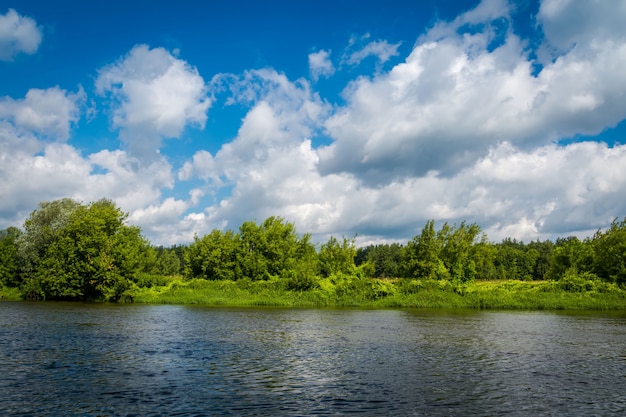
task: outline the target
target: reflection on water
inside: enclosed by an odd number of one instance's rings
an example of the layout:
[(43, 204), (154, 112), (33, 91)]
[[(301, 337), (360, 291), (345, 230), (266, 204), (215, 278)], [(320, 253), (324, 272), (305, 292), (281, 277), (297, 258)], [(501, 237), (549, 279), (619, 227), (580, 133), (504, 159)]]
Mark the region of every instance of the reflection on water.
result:
[(612, 315), (411, 310), (374, 310), (225, 309), (175, 306), (129, 306), (52, 303), (0, 303), (0, 416), (206, 416), (217, 415), (455, 415), (623, 415), (626, 411), (626, 393), (622, 388), (626, 380), (626, 317), (622, 314)]

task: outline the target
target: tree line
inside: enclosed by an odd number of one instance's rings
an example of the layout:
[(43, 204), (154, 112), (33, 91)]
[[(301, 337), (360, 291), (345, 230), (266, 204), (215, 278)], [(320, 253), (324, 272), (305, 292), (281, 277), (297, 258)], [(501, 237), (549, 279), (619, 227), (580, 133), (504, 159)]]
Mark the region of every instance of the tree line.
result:
[(626, 285), (626, 220), (614, 220), (606, 230), (599, 230), (591, 237), (582, 240), (572, 237), (526, 243), (509, 238), (497, 243), (490, 242), (477, 224), (444, 224), (437, 228), (433, 219), (428, 221), (419, 233), (406, 244), (395, 243), (355, 247), (355, 238), (331, 237), (323, 244), (313, 244), (310, 234), (297, 234), (294, 224), (279, 217), (270, 217), (258, 224), (254, 221), (246, 221), (236, 230), (214, 230), (203, 236), (196, 236), (190, 244), (165, 248), (155, 246), (142, 236), (138, 227), (127, 224), (127, 216), (110, 200), (104, 199), (84, 205), (69, 198), (39, 204), (20, 229), (12, 227), (0, 231), (0, 286), (18, 288), (26, 299), (91, 300), (123, 301), (132, 288), (159, 285), (163, 276), (182, 275), (183, 279), (228, 280), (281, 280), (286, 290), (305, 291), (316, 287), (325, 279), (376, 279), (444, 280), (462, 283), (477, 280), (560, 280), (566, 278), (603, 281)]

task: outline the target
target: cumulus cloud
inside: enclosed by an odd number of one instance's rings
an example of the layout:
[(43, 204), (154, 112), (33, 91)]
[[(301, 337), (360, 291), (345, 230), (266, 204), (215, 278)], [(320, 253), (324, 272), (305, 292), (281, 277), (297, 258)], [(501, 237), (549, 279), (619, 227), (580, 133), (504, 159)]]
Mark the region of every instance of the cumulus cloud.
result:
[(623, 42), (626, 37), (626, 28), (624, 24), (624, 16), (626, 16), (626, 1), (620, 0), (608, 2), (604, 1), (583, 2), (568, 0), (545, 0), (541, 2), (537, 17), (537, 21), (542, 27), (547, 43), (546, 47), (552, 50), (553, 54), (559, 54), (574, 48), (584, 48), (593, 47), (593, 42), (603, 42), (607, 40)]
[[(52, 200), (66, 196), (72, 196), (84, 186), (83, 181), (89, 174), (91, 168), (75, 149), (69, 145), (61, 143), (50, 143), (45, 146), (41, 153), (33, 154), (26, 152), (23, 148), (18, 151), (0, 147), (0, 193), (3, 197), (0, 201), (0, 217), (4, 224), (0, 224), (0, 229), (13, 225), (19, 225), (36, 206), (39, 202)], [(7, 138), (0, 134), (0, 139), (4, 142)]]
[[(272, 215), (283, 215), (285, 206), (291, 201), (307, 194), (309, 199), (315, 198), (308, 190), (319, 180), (315, 164), (317, 157), (309, 139), (314, 135), (331, 108), (311, 88), (306, 80), (289, 81), (284, 74), (267, 69), (247, 72), (232, 86), (237, 101), (251, 102), (251, 108), (243, 120), (237, 136), (232, 142), (224, 144), (214, 156), (206, 151), (199, 151), (182, 168), (178, 174), (180, 179), (187, 180), (197, 176), (217, 188), (227, 185), (233, 187), (230, 197), (208, 208), (206, 212), (206, 221), (237, 227), (240, 222), (254, 218), (260, 219)], [(287, 194), (283, 183), (292, 184)]]
[(0, 60), (7, 61), (11, 61), (14, 57), (20, 53), (32, 54), (36, 52), (42, 40), (42, 34), (41, 29), (32, 18), (20, 15), (13, 9), (9, 9), (5, 15), (0, 14)]
[[(69, 144), (56, 142), (43, 144), (34, 137), (20, 134), (9, 125), (0, 123), (0, 193), (3, 197), (0, 202), (0, 229), (20, 225), (40, 201), (50, 201), (67, 197), (86, 202), (96, 201), (104, 197), (114, 200), (122, 210), (131, 214), (130, 220), (157, 244), (183, 243), (174, 240), (175, 234), (169, 233), (175, 229), (179, 219), (170, 216), (167, 230), (159, 223), (163, 215), (151, 208), (161, 205), (162, 190), (172, 188), (174, 181), (171, 166), (162, 157), (147, 163), (121, 150), (110, 151), (104, 150), (85, 156)], [(177, 202), (178, 207), (193, 203), (193, 197), (189, 202)], [(192, 231), (185, 235), (188, 242), (193, 236)]]
[(320, 50), (320, 51), (311, 53), (308, 57), (309, 65), (309, 69), (312, 77), (315, 82), (321, 77), (328, 77), (333, 75), (335, 71), (335, 67), (330, 59), (330, 51)]
[[(306, 79), (293, 80), (273, 69), (250, 70), (240, 75), (218, 74), (213, 85), (231, 93), (226, 103), (248, 107), (235, 138), (213, 153), (200, 149), (175, 171), (165, 157), (155, 154), (162, 139), (180, 137), (187, 125), (203, 127), (212, 99), (196, 69), (162, 49), (134, 48), (126, 57), (99, 72), (97, 91), (111, 99), (112, 120), (129, 150), (105, 150), (83, 156), (68, 144), (37, 140), (47, 125), (61, 138), (68, 132), (57, 126), (71, 126), (72, 116), (59, 116), (66, 123), (54, 124), (41, 107), (33, 111), (42, 117), (18, 118), (18, 109), (37, 107), (24, 100), (0, 99), (0, 177), (1, 213), (27, 213), (45, 196), (50, 199), (71, 196), (88, 202), (103, 196), (113, 198), (155, 244), (185, 243), (216, 228), (236, 228), (244, 221), (278, 215), (294, 222), (300, 232), (312, 232), (318, 242), (332, 235), (358, 236), (359, 243), (405, 241), (418, 233), (427, 220), (458, 222), (465, 220), (479, 223), (494, 241), (508, 236), (526, 241), (575, 234), (586, 237), (626, 211), (626, 145), (593, 142), (565, 143), (561, 139), (583, 134), (594, 135), (626, 118), (625, 31), (618, 24), (625, 16), (622, 1), (609, 11), (600, 4), (595, 11), (583, 2), (545, 0), (536, 19), (545, 38), (536, 50), (546, 54), (537, 72), (530, 45), (515, 33), (510, 22), (511, 4), (502, 0), (487, 0), (450, 22), (439, 22), (420, 37), (405, 60), (385, 71), (357, 78), (343, 90), (344, 104), (329, 104)], [(355, 64), (373, 54), (384, 60), (386, 55), (377, 52), (367, 38), (349, 50)], [(331, 52), (321, 51), (309, 62), (313, 81), (315, 67), (321, 72)], [(164, 197), (164, 191), (182, 185), (190, 189), (187, 198)], [(561, 29), (566, 19), (581, 19), (578, 32)], [(618, 15), (607, 20), (610, 31), (596, 24), (605, 13)], [(331, 145), (314, 146), (317, 135), (326, 136)], [(207, 204), (204, 195), (219, 196)]]
[(72, 125), (76, 124), (80, 118), (80, 109), (85, 100), (85, 93), (82, 87), (75, 93), (70, 93), (58, 87), (53, 87), (44, 90), (40, 89), (30, 89), (24, 99), (15, 100), (9, 97), (0, 98), (0, 118), (9, 121), (18, 129), (25, 131), (30, 131), (42, 136), (65, 140), (69, 138)]
[(148, 205), (153, 204), (161, 198), (161, 190), (173, 188), (174, 180), (170, 164), (162, 157), (153, 159), (149, 162), (143, 161), (125, 151), (119, 150), (112, 151), (103, 150), (86, 157), (92, 169), (91, 175), (85, 178), (85, 187), (81, 194), (88, 200), (99, 199), (98, 195), (113, 199), (128, 212), (143, 208)]
[[(475, 9), (448, 23), (439, 23), (420, 39), (404, 62), (373, 78), (358, 78), (343, 91), (348, 104), (326, 121), (326, 129), (335, 142), (320, 151), (320, 167), (325, 173), (351, 172), (370, 184), (382, 184), (435, 171), (442, 175), (453, 175), (468, 166), (493, 146), (504, 140), (525, 149), (581, 134), (596, 134), (626, 118), (626, 102), (622, 99), (626, 88), (626, 44), (617, 37), (590, 41), (582, 35), (578, 39), (584, 45), (565, 52), (535, 75), (526, 45), (506, 24), (503, 33), (496, 32), (489, 24), (495, 20), (507, 22), (509, 12), (505, 1), (484, 1)], [(550, 22), (543, 20), (544, 30), (550, 31)], [(496, 37), (502, 37), (501, 42), (494, 46)]]
[(207, 231), (214, 227), (236, 227), (246, 220), (261, 220), (271, 215), (280, 215), (295, 223), (300, 231), (312, 232), (319, 242), (331, 235), (359, 236), (360, 244), (393, 240), (406, 241), (416, 234), (427, 220), (458, 222), (466, 220), (479, 223), (493, 240), (511, 237), (528, 241), (572, 234), (589, 235), (612, 220), (615, 214), (626, 211), (626, 204), (621, 197), (626, 191), (626, 146), (609, 147), (604, 143), (584, 142), (563, 146), (548, 144), (526, 150), (506, 141), (490, 146), (485, 154), (451, 176), (441, 176), (434, 172), (402, 178), (379, 185), (368, 185), (352, 173), (342, 172), (325, 175), (319, 172), (320, 150), (313, 148), (307, 136), (312, 133), (311, 119), (301, 117), (303, 109), (312, 106), (321, 109), (314, 114), (326, 115), (324, 104), (312, 93), (296, 86), (276, 73), (266, 73), (265, 81), (277, 76), (282, 82), (254, 90), (262, 91), (243, 121), (238, 137), (214, 155), (200, 150), (178, 173), (180, 179), (202, 178), (212, 187), (220, 188), (226, 182), (232, 186), (231, 194), (200, 212), (190, 214), (186, 224)]
[(98, 94), (110, 96), (113, 115), (112, 124), (121, 130), (120, 137), (128, 146), (130, 152), (143, 158), (152, 158), (159, 149), (163, 138), (179, 138), (187, 125), (203, 128), (207, 119), (207, 114), (212, 101), (208, 94), (204, 81), (196, 69), (183, 60), (177, 58), (161, 47), (152, 49), (145, 45), (135, 46), (125, 57), (116, 63), (100, 70), (96, 83)]
[[(618, 101), (626, 88), (620, 69), (625, 58), (624, 43), (615, 38), (611, 48), (597, 40), (564, 51), (536, 75), (527, 45), (508, 25), (510, 9), (506, 1), (486, 1), (453, 21), (439, 23), (422, 36), (404, 62), (371, 78), (358, 78), (345, 89), (346, 106), (329, 107), (302, 80), (291, 81), (275, 71), (250, 72), (241, 78), (231, 77), (233, 100), (252, 104), (235, 141), (225, 144), (215, 155), (201, 150), (178, 171), (179, 180), (201, 178), (211, 187), (232, 186), (232, 194), (193, 216), (200, 223), (235, 227), (242, 221), (280, 214), (321, 240), (330, 234), (351, 236), (358, 233), (360, 243), (408, 239), (416, 234), (427, 220), (458, 222), (465, 220), (478, 222), (494, 241), (508, 236), (526, 241), (574, 234), (587, 236), (626, 210), (622, 196), (626, 191), (626, 146), (589, 142), (559, 145), (558, 140), (579, 134), (596, 134), (626, 118), (626, 107)], [(333, 144), (315, 148), (309, 138), (323, 126)]]

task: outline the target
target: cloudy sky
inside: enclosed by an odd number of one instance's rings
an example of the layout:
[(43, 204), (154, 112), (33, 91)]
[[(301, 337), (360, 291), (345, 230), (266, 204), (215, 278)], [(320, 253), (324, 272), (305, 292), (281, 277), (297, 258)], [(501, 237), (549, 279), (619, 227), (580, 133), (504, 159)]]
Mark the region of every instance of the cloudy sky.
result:
[(377, 1), (349, 0), (255, 1), (96, 1), (0, 0), (0, 229), (21, 224), (40, 202), (69, 197), (87, 203), (105, 197), (114, 200), (152, 243), (162, 245), (186, 243), (215, 229), (237, 229), (242, 222), (277, 215), (295, 223), (298, 232), (311, 232), (317, 241), (358, 234), (358, 243), (405, 242), (419, 232), (427, 220), (478, 223), (494, 242), (508, 236), (526, 241), (572, 235), (589, 236), (626, 212), (626, 0), (553, 0), (535, 1), (477, 0)]

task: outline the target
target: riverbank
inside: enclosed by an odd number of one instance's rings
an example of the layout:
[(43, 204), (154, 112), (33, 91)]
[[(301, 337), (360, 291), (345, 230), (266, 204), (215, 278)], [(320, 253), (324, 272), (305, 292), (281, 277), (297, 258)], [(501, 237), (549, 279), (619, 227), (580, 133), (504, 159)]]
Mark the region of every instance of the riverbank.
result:
[(190, 304), (224, 306), (332, 307), (391, 308), (444, 308), (542, 310), (626, 310), (626, 291), (615, 285), (595, 281), (572, 283), (549, 281), (482, 281), (455, 284), (449, 281), (387, 280), (362, 279), (340, 281), (322, 280), (318, 287), (305, 291), (286, 290), (282, 281), (242, 281), (172, 280), (169, 284), (147, 288), (137, 288), (129, 293), (135, 303), (166, 304)]
[[(304, 291), (289, 290), (283, 280), (255, 281), (244, 280), (236, 281), (213, 281), (197, 279), (185, 281), (179, 278), (162, 279), (159, 284), (148, 287), (135, 286), (126, 292), (124, 301), (145, 304), (176, 304), (222, 306), (328, 307), (391, 308), (455, 308), (478, 309), (533, 310), (626, 310), (626, 291), (616, 285), (597, 281), (515, 281), (511, 280), (458, 283), (447, 281), (397, 280), (338, 278), (321, 280), (317, 287)], [(22, 299), (18, 289), (0, 288), (0, 300), (12, 301)]]

